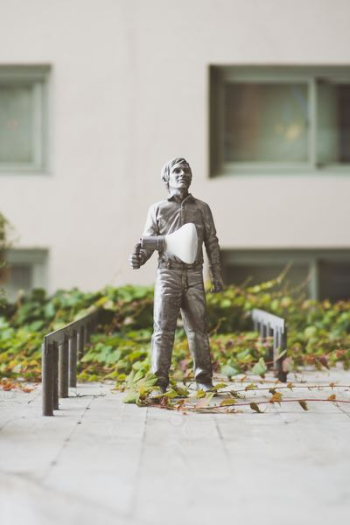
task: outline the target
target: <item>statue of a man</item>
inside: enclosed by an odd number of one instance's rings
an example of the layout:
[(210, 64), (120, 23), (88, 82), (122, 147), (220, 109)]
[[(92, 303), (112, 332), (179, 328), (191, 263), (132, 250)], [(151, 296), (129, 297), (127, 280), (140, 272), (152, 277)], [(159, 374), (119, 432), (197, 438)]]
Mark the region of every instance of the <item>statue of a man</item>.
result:
[[(167, 200), (156, 203), (150, 207), (143, 235), (148, 236), (165, 235), (175, 232), (187, 223), (193, 223), (196, 227), (198, 238), (197, 255), (194, 264), (186, 264), (169, 252), (160, 250), (154, 301), (154, 330), (152, 338), (151, 365), (152, 372), (158, 377), (157, 384), (164, 394), (169, 382), (169, 372), (177, 320), (180, 310), (194, 364), (194, 374), (198, 389), (209, 391), (213, 388), (209, 341), (207, 332), (205, 291), (203, 281), (203, 257), (202, 246), (204, 242), (209, 261), (213, 292), (223, 291), (223, 282), (221, 274), (219, 246), (211, 210), (207, 204), (193, 197), (188, 191), (192, 180), (192, 171), (187, 161), (183, 158), (176, 158), (169, 161), (162, 169), (161, 176), (168, 189), (169, 195)], [(135, 251), (130, 257), (129, 261), (132, 268), (137, 269), (149, 259), (153, 252), (142, 248), (139, 254)]]

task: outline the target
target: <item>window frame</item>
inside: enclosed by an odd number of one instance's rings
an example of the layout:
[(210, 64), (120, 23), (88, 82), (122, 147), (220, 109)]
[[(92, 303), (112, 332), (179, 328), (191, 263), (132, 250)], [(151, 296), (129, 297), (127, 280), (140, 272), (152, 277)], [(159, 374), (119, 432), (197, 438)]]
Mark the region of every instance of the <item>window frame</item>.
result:
[[(350, 83), (350, 67), (330, 66), (319, 67), (313, 66), (276, 66), (270, 67), (266, 66), (217, 66), (212, 65), (209, 69), (210, 97), (210, 114), (209, 118), (210, 142), (210, 177), (225, 175), (254, 174), (314, 174), (335, 172), (341, 174), (350, 173), (350, 163), (334, 163), (322, 164), (317, 161), (317, 133), (318, 121), (317, 114), (318, 110), (317, 89), (318, 82), (325, 81), (338, 84), (345, 83)], [(302, 163), (282, 162), (233, 162), (225, 161), (224, 150), (225, 109), (225, 86), (229, 83), (291, 83), (304, 82), (308, 87), (308, 160)]]
[(309, 280), (306, 286), (310, 299), (320, 300), (320, 296), (322, 287), (321, 274), (321, 264), (325, 262), (328, 263), (350, 263), (350, 249), (343, 248), (335, 249), (331, 248), (317, 249), (298, 248), (290, 249), (288, 248), (252, 249), (225, 248), (220, 250), (224, 275), (228, 268), (238, 265), (247, 265), (251, 266), (272, 265), (272, 266), (277, 264), (286, 266), (290, 263), (307, 265), (309, 269)]
[(16, 85), (21, 86), (31, 84), (33, 87), (33, 104), (34, 108), (33, 121), (33, 126), (32, 149), (34, 156), (33, 162), (25, 162), (21, 163), (15, 162), (0, 162), (0, 174), (46, 173), (48, 170), (48, 135), (49, 127), (48, 104), (48, 90), (50, 71), (51, 69), (49, 65), (35, 66), (4, 66), (0, 65), (0, 85)]
[[(12, 265), (26, 265), (31, 267), (31, 273), (32, 279), (30, 287), (30, 291), (37, 288), (41, 288), (47, 291), (48, 287), (48, 272), (49, 250), (42, 248), (25, 248), (11, 249), (11, 248), (5, 251), (5, 260), (9, 267)], [(6, 282), (0, 286), (7, 292)]]

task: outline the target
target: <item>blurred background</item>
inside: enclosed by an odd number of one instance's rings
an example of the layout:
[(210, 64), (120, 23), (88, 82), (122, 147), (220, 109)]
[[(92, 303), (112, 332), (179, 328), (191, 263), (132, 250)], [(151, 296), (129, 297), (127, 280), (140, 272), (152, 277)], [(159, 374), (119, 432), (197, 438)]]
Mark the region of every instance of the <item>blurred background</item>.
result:
[(275, 277), (287, 267), (290, 287), (303, 287), (308, 298), (337, 300), (350, 297), (350, 2), (346, 0), (62, 0), (2, 0), (0, 23), (0, 211), (11, 224), (11, 246), (6, 253), (8, 267), (2, 276), (8, 296), (14, 300), (18, 291), (42, 287), (50, 293), (59, 288), (79, 287), (91, 291), (106, 285), (151, 284), (155, 278), (156, 256), (138, 272), (128, 268), (128, 256), (142, 233), (149, 205), (167, 196), (160, 178), (161, 167), (170, 157), (185, 156), (193, 170), (192, 194), (212, 207), (222, 251), (222, 263), (226, 283), (255, 283)]

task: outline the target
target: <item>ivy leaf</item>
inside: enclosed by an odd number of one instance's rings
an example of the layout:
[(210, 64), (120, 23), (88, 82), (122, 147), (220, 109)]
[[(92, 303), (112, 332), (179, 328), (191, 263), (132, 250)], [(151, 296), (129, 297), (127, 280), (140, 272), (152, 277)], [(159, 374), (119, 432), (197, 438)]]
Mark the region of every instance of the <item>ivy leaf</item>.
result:
[(230, 365), (224, 365), (221, 369), (221, 371), (222, 375), (227, 376), (229, 379), (234, 376), (239, 374), (240, 373), (239, 370), (238, 370)]
[(195, 409), (198, 409), (203, 408), (209, 405), (215, 393), (216, 392), (209, 392), (211, 393), (206, 394), (204, 398), (200, 399), (195, 406)]
[(266, 374), (267, 370), (267, 368), (263, 357), (261, 357), (258, 362), (259, 363), (256, 363), (252, 369), (252, 374), (256, 375), (263, 376)]
[(287, 384), (287, 388), (291, 390), (293, 390), (294, 385), (293, 384), (292, 382), (288, 382)]
[(22, 364), (20, 363), (18, 363), (18, 364), (14, 366), (13, 371), (15, 374), (19, 374), (20, 373), (22, 368)]
[(325, 357), (324, 355), (319, 357), (319, 361), (325, 368), (329, 369), (328, 359), (326, 355)]
[(237, 402), (233, 399), (231, 398), (227, 398), (223, 400), (220, 404), (220, 406), (230, 406), (235, 404)]
[(178, 397), (179, 395), (177, 391), (173, 389), (171, 389), (166, 392), (167, 393), (162, 394), (163, 397), (167, 397), (169, 399), (173, 399)]
[(137, 392), (129, 392), (122, 398), (122, 402), (125, 403), (130, 404), (137, 403), (137, 402), (139, 399), (139, 393)]
[(250, 404), (250, 408), (254, 411), (258, 413), (262, 413), (262, 412), (259, 407), (257, 403), (253, 402), (251, 403)]
[(214, 388), (217, 391), (228, 386), (226, 383), (219, 383), (215, 385)]
[(184, 397), (188, 397), (189, 396), (189, 392), (187, 388), (179, 387), (181, 386), (176, 385), (175, 387), (174, 385), (174, 390), (177, 392), (178, 396)]
[(228, 393), (234, 398), (242, 398), (242, 395), (240, 393), (233, 390), (230, 391), (226, 393)]
[(308, 410), (308, 406), (305, 400), (300, 400), (298, 401), (299, 405), (303, 408), (303, 410), (307, 411)]
[(258, 389), (257, 388), (257, 385), (253, 383), (251, 383), (245, 387), (245, 391), (254, 390)]
[(327, 399), (329, 401), (334, 401), (336, 400), (336, 396), (335, 394), (331, 394)]
[(241, 352), (238, 353), (237, 356), (238, 361), (242, 363), (250, 363), (252, 360), (253, 358), (250, 349), (246, 349)]
[(163, 409), (164, 408), (168, 407), (169, 403), (169, 398), (165, 396), (164, 396), (161, 398), (160, 405)]
[(196, 391), (195, 397), (199, 399), (202, 398), (204, 398), (206, 394), (205, 393), (203, 390), (200, 389)]
[(281, 393), (279, 392), (275, 392), (269, 400), (269, 403), (276, 403), (281, 404), (282, 397), (283, 397)]

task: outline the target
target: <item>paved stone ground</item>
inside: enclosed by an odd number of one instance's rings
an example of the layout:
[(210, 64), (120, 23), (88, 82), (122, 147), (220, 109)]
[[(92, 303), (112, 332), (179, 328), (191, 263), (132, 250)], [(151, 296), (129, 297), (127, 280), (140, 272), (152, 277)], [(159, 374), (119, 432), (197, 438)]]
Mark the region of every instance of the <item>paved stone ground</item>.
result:
[[(303, 411), (297, 402), (270, 406), (264, 414), (255, 413), (248, 406), (239, 414), (184, 414), (150, 407), (146, 408), (123, 404), (119, 393), (113, 392), (111, 385), (85, 384), (70, 392), (73, 397), (59, 401), (61, 409), (53, 418), (41, 416), (41, 391), (39, 387), (28, 394), (16, 391), (0, 392), (0, 525), (101, 524), (154, 525), (179, 524), (183, 525), (237, 523), (244, 525), (290, 524), (327, 525), (337, 520), (348, 521), (350, 513), (350, 404), (332, 403), (309, 403), (309, 411)], [(342, 385), (350, 385), (350, 372), (335, 370), (329, 373), (306, 372), (302, 375), (291, 374), (289, 379), (299, 386), (310, 384), (328, 385), (332, 380)], [(329, 389), (320, 391), (297, 388), (293, 392), (286, 390), (285, 396), (303, 398), (326, 398), (333, 392)], [(249, 401), (267, 399), (271, 395), (266, 391), (248, 391)], [(334, 388), (338, 400), (350, 400), (350, 388)], [(242, 388), (242, 384), (234, 383), (234, 388)]]

